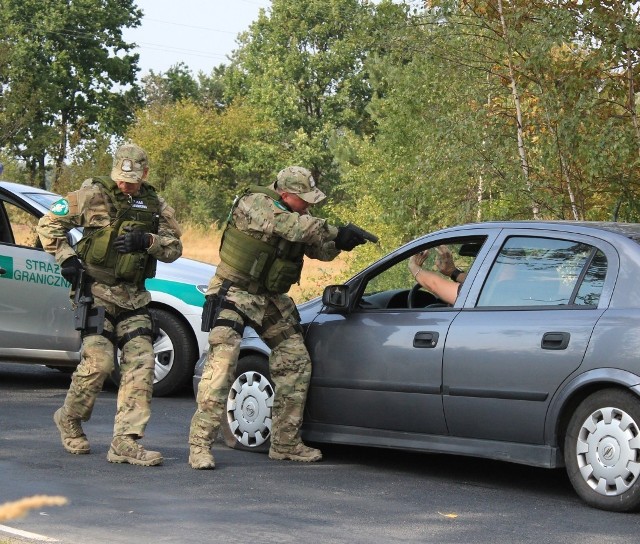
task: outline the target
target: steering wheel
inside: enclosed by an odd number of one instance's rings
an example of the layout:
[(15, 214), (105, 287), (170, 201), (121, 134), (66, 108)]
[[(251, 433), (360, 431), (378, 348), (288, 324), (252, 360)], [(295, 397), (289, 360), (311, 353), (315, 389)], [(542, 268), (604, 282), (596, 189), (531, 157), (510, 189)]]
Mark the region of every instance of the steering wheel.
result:
[(418, 307), (418, 296), (420, 291), (422, 287), (420, 283), (416, 283), (410, 290), (408, 294), (407, 304), (408, 308), (414, 308)]
[[(420, 292), (422, 288), (421, 284), (417, 283), (411, 288), (408, 294), (407, 303), (408, 308), (418, 308), (422, 307), (426, 308), (449, 307), (452, 305), (443, 302), (434, 295), (427, 291), (421, 294)], [(424, 300), (421, 306), (420, 301), (421, 295), (425, 294), (430, 296), (428, 297), (437, 301), (424, 305)]]

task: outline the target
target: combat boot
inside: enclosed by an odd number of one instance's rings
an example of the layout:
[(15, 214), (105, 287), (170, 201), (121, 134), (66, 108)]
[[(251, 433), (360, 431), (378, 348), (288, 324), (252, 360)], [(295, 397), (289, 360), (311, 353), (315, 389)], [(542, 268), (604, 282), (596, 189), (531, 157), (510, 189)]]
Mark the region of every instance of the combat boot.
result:
[(90, 453), (90, 445), (87, 438), (82, 429), (80, 419), (69, 416), (63, 406), (54, 413), (53, 419), (60, 433), (62, 443), (65, 450), (73, 454), (86, 454)]
[(114, 463), (127, 463), (142, 466), (153, 466), (163, 464), (163, 458), (160, 452), (152, 451), (148, 451), (134, 440), (130, 434), (123, 436), (115, 436), (112, 441), (110, 448), (107, 455), (107, 461)]
[(277, 446), (272, 443), (269, 452), (269, 458), (277, 460), (289, 460), (303, 462), (311, 462), (320, 461), (322, 458), (322, 454), (320, 450), (307, 446), (301, 442), (299, 442), (292, 446), (285, 446), (281, 445)]
[(191, 468), (199, 470), (211, 470), (215, 468), (215, 461), (209, 447), (190, 445), (189, 463)]

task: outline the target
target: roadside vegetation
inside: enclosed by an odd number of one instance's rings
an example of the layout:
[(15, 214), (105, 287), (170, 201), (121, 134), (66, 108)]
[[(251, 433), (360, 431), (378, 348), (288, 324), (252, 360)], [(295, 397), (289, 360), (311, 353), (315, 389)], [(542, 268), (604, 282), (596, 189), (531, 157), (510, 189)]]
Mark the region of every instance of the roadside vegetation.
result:
[(4, 165), (3, 177), (65, 193), (93, 174), (108, 171), (114, 144), (128, 138), (147, 148), (151, 161), (151, 183), (177, 208), (180, 221), (193, 229), (217, 230), (223, 223), (233, 198), (248, 185), (270, 183), (281, 168), (294, 163), (310, 168), (329, 199), (314, 212), (340, 223), (352, 221), (377, 234), (382, 242), (361, 247), (339, 270), (323, 269), (331, 278), (338, 277), (422, 233), (458, 223), (500, 219), (560, 219), (637, 221), (640, 217), (640, 128), (637, 96), (640, 47), (639, 4), (610, 0), (442, 0), (369, 2), (365, 0), (275, 0), (242, 35), (229, 62), (194, 75), (185, 63), (138, 79), (137, 57), (122, 39), (122, 29), (140, 24), (141, 14), (133, 1), (5, 0), (0, 15), (0, 160)]

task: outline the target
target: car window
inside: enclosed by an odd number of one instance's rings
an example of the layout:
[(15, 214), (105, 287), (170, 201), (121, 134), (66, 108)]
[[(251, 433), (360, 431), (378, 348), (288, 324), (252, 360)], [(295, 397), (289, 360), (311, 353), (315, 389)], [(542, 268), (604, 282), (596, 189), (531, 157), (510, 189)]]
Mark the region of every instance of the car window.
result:
[[(408, 301), (410, 292), (416, 285), (416, 281), (409, 271), (408, 264), (408, 258), (419, 251), (429, 248), (429, 254), (423, 265), (423, 269), (438, 272), (435, 263), (437, 255), (435, 246), (445, 244), (451, 252), (456, 266), (461, 270), (468, 271), (474, 262), (477, 254), (484, 241), (484, 237), (475, 239), (444, 241), (440, 241), (429, 246), (422, 246), (405, 255), (403, 259), (386, 268), (376, 275), (368, 279), (359, 303), (360, 308), (390, 309), (409, 308)], [(415, 296), (413, 308), (426, 308), (437, 305), (441, 302), (436, 295), (422, 289), (413, 295)]]
[(574, 304), (589, 306), (597, 306), (603, 289), (607, 268), (607, 260), (604, 254), (599, 250), (597, 250), (591, 262), (581, 283), (575, 299)]
[(12, 243), (16, 245), (31, 247), (41, 247), (40, 241), (36, 231), (38, 219), (35, 215), (9, 202), (4, 202), (3, 205), (5, 214), (9, 224), (5, 226), (9, 231), (2, 233), (2, 241), (8, 243)]
[(528, 237), (510, 237), (504, 244), (491, 268), (479, 297), (477, 307), (514, 306), (564, 306), (569, 305), (592, 306), (597, 305), (604, 283), (607, 266), (606, 257), (602, 252), (587, 244), (568, 240)]

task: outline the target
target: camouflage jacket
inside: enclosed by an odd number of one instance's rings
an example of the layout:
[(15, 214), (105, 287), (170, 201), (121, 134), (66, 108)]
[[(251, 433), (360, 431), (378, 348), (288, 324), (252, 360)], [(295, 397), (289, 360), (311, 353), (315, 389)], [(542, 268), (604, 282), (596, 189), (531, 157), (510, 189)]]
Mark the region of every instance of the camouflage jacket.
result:
[[(75, 227), (106, 227), (115, 219), (109, 215), (108, 197), (101, 185), (89, 179), (84, 182), (79, 190), (69, 193), (66, 198), (58, 201), (51, 206), (57, 206), (55, 214), (51, 210), (40, 219), (37, 230), (44, 249), (55, 256), (56, 262), (60, 264), (77, 252), (68, 244), (67, 232)], [(153, 235), (152, 245), (146, 250), (153, 258), (165, 262), (172, 262), (182, 255), (181, 230), (175, 218), (175, 211), (159, 196), (160, 203), (160, 217), (158, 233)], [(151, 299), (150, 294), (145, 290), (140, 290), (134, 283), (120, 282), (113, 287), (97, 282), (92, 287), (93, 294), (107, 301), (127, 309), (136, 309), (148, 304)]]
[(275, 237), (305, 244), (305, 255), (311, 258), (326, 261), (332, 260), (341, 252), (335, 248), (334, 240), (338, 231), (337, 227), (329, 225), (326, 220), (314, 217), (310, 214), (301, 214), (291, 211), (279, 202), (262, 193), (251, 193), (241, 197), (233, 211), (231, 222), (239, 230), (260, 240), (268, 242)]

